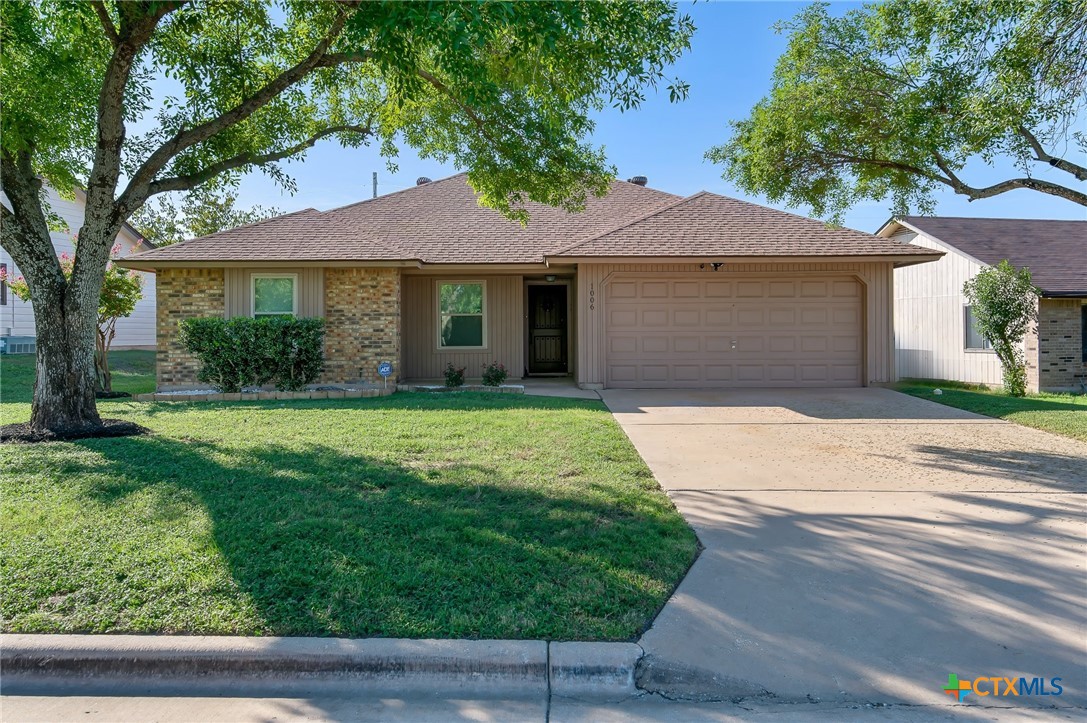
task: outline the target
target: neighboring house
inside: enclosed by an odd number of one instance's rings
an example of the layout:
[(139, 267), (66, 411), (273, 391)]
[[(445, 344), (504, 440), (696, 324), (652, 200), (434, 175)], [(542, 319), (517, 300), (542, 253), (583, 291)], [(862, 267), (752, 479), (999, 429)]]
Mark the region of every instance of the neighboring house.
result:
[(199, 364), (178, 341), (178, 321), (193, 316), (253, 316), (286, 313), (327, 319), (324, 383), (377, 382), (377, 363), (391, 360), (400, 379), (436, 379), (450, 362), (478, 379), (484, 364), (497, 360), (511, 369), (514, 379), (523, 375), (572, 375), (581, 387), (842, 387), (883, 383), (895, 380), (892, 322), (893, 268), (938, 259), (939, 253), (705, 192), (683, 198), (645, 187), (642, 177), (614, 184), (606, 198), (590, 198), (583, 214), (530, 203), (527, 228), (481, 206), (462, 174), (325, 212), (309, 209), (133, 256), (124, 265), (156, 272), (158, 280), (158, 382), (161, 389), (192, 387)]
[(912, 217), (889, 220), (878, 232), (879, 236), (946, 253), (937, 263), (895, 270), (895, 323), (897, 366), (900, 377), (943, 379), (1001, 385), (1001, 367), (987, 340), (977, 333), (971, 322), (971, 312), (963, 292), (963, 284), (984, 268), (1006, 259), (1015, 266), (1030, 268), (1034, 284), (1041, 289), (1037, 325), (1024, 341), (1029, 390), (1082, 391), (1087, 380), (1087, 221)]
[[(156, 299), (155, 278), (153, 274), (143, 273), (143, 294), (130, 317), (118, 319), (113, 349), (155, 349), (155, 317)], [(0, 285), (0, 338), (4, 339), (4, 350), (10, 353), (34, 352), (33, 340), (36, 335), (32, 305), (15, 297), (5, 283)], [(57, 254), (74, 253), (73, 237), (83, 225), (84, 218), (85, 192), (76, 188), (74, 200), (63, 199), (53, 189), (46, 187), (46, 200), (50, 208), (65, 221), (69, 230), (50, 233)], [(153, 247), (134, 229), (125, 223), (117, 237), (121, 257)], [(0, 247), (0, 265), (14, 277), (20, 274), (7, 250)], [(0, 191), (0, 199), (10, 210), (10, 202)]]

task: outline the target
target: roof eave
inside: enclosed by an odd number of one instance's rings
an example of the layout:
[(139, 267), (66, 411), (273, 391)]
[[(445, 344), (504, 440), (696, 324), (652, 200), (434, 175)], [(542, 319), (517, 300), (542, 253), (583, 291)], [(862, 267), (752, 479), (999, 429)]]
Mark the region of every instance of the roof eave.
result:
[(711, 255), (629, 256), (565, 256), (555, 255), (544, 257), (549, 264), (554, 262), (588, 264), (614, 263), (619, 264), (701, 263), (721, 263), (725, 264), (746, 263), (827, 263), (860, 262), (893, 262), (896, 266), (904, 266), (935, 261), (942, 257), (945, 253), (935, 251), (931, 253), (899, 255), (894, 254), (840, 255), (785, 255), (773, 256), (767, 255), (751, 256)]
[(148, 260), (133, 257), (116, 260), (116, 264), (124, 268), (142, 271), (154, 272), (160, 269), (188, 268), (296, 268), (330, 267), (343, 268), (418, 268), (423, 266), (423, 261), (416, 259), (394, 260), (367, 260), (345, 259), (308, 260), (264, 260), (260, 259), (248, 260)]

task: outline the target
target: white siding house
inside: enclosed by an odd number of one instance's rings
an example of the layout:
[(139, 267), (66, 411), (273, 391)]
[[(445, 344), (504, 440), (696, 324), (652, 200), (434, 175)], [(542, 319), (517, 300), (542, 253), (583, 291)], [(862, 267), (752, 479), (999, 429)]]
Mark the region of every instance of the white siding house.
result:
[(996, 356), (971, 322), (971, 315), (963, 290), (964, 284), (983, 269), (1007, 260), (1017, 268), (1028, 268), (1040, 293), (1036, 321), (1028, 330), (1023, 343), (1028, 391), (1087, 391), (1087, 220), (1000, 219), (911, 216), (887, 221), (877, 235), (945, 253), (943, 257), (933, 263), (894, 269), (895, 358), (898, 377), (950, 380), (991, 385), (1002, 385), (1002, 369)]
[(912, 230), (904, 229), (890, 237), (897, 241), (945, 252), (945, 256), (933, 263), (894, 269), (894, 317), (896, 368), (898, 377), (953, 380), (997, 386), (1002, 380), (1001, 365), (992, 349), (969, 347), (966, 324), (968, 303), (962, 291), (964, 284), (986, 265), (950, 246)]
[[(156, 299), (154, 274), (141, 272), (143, 279), (143, 295), (131, 316), (118, 320), (112, 349), (155, 349), (155, 321)], [(80, 190), (76, 189), (75, 200), (65, 200), (51, 189), (47, 189), (47, 203), (68, 225), (69, 231), (51, 233), (53, 244), (57, 254), (73, 252), (72, 236), (83, 226), (85, 194)], [(31, 338), (35, 336), (34, 317), (31, 304), (17, 298), (7, 289), (3, 289), (0, 300), (0, 337), (7, 339)], [(120, 257), (148, 248), (137, 233), (126, 225), (119, 234), (117, 241), (121, 246)], [(20, 273), (7, 250), (0, 246), (0, 262), (12, 277)], [(10, 209), (10, 204), (6, 196), (0, 192), (0, 200)], [(27, 351), (32, 347), (23, 346)]]

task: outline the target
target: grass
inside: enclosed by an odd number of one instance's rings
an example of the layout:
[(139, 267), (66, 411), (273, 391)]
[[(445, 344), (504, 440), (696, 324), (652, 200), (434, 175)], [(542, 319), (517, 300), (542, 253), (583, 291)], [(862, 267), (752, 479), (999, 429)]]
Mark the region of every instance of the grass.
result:
[[(623, 640), (638, 636), (682, 577), (696, 553), (696, 539), (602, 404), (590, 401), (464, 393), (460, 395), (399, 394), (382, 399), (228, 403), (99, 403), (103, 416), (130, 419), (155, 431), (148, 436), (0, 448), (1, 477), (0, 606), (4, 632), (154, 633), (576, 639)], [(4, 422), (26, 421), (33, 359), (4, 357), (0, 366)], [(118, 356), (118, 388), (136, 392), (150, 386), (146, 356)]]
[[(983, 415), (1003, 419), (1027, 426), (1077, 439), (1087, 442), (1087, 395), (1048, 393), (1031, 394), (1020, 398), (1009, 396), (981, 385), (973, 385), (947, 381), (910, 379), (901, 381), (896, 387), (898, 391)], [(942, 395), (932, 394), (935, 388), (942, 389)]]

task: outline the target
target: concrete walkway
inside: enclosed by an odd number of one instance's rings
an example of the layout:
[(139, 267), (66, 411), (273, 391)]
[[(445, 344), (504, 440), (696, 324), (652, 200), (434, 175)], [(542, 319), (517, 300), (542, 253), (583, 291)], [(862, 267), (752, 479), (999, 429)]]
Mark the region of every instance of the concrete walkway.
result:
[(883, 389), (836, 390), (604, 391), (601, 395), (670, 496), (695, 529), (706, 549), (641, 642), (648, 656), (638, 685), (672, 695), (729, 699), (948, 705), (942, 688), (950, 672), (971, 679), (981, 676), (1062, 678), (1062, 696), (969, 697), (963, 706), (1010, 706), (1041, 715), (1043, 707), (1087, 705), (1087, 522), (1087, 444), (964, 412)]

